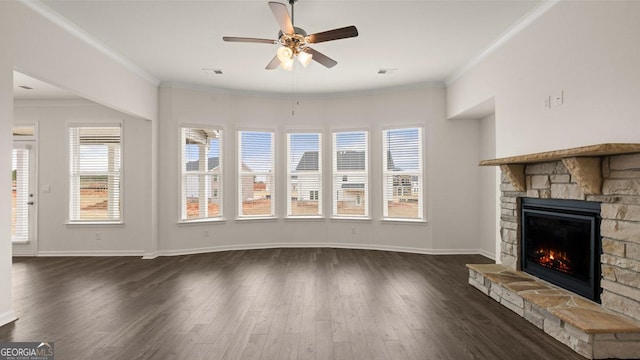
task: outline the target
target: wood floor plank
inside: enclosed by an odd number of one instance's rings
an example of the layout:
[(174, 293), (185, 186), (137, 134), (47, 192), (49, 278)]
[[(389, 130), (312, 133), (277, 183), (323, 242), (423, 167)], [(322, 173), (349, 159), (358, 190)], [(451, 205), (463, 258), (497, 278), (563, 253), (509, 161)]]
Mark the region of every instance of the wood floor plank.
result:
[(267, 249), (166, 257), (150, 260), (128, 257), (15, 258), (12, 267), (14, 308), (19, 317), (17, 321), (0, 327), (0, 341), (54, 341), (57, 359), (141, 359), (319, 359), (457, 359), (531, 359), (543, 347), (549, 360), (573, 360), (581, 357), (525, 320), (468, 285), (466, 263), (490, 263), (488, 259), (475, 255), (436, 256), (378, 251), (321, 248), (317, 249)]
[(246, 345), (244, 350), (240, 358), (244, 360), (255, 360), (260, 359), (261, 354), (263, 348), (266, 341), (266, 334), (251, 334)]
[(323, 320), (316, 322), (316, 360), (329, 360), (334, 359), (334, 353), (332, 336), (331, 323), (330, 321)]

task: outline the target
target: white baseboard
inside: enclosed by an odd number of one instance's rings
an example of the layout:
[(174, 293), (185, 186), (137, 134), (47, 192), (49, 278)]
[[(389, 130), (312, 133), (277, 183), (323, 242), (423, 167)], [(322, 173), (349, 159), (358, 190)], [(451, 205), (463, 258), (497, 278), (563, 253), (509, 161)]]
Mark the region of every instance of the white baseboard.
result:
[(152, 253), (147, 253), (144, 255), (143, 255), (142, 259), (147, 260), (151, 260), (157, 258), (159, 255), (157, 251)]
[(10, 323), (17, 320), (18, 318), (13, 310), (11, 310), (0, 315), (0, 326)]
[(186, 249), (168, 250), (160, 250), (156, 252), (150, 253), (140, 250), (82, 251), (41, 251), (36, 256), (43, 257), (104, 257), (133, 256), (148, 260), (154, 259), (160, 256), (174, 256), (240, 250), (270, 249), (275, 248), (330, 248), (351, 249), (374, 250), (413, 253), (431, 255), (461, 255), (478, 254), (494, 260), (494, 254), (488, 252), (480, 249), (430, 249), (372, 244), (350, 243), (305, 243), (280, 243), (258, 244), (226, 245)]
[(495, 253), (480, 249), (479, 251), (478, 249), (478, 254), (486, 257), (490, 259), (495, 261)]
[(405, 247), (371, 244), (345, 243), (281, 243), (259, 244), (229, 245), (173, 250), (159, 250), (157, 256), (174, 256), (228, 251), (241, 250), (270, 249), (273, 248), (332, 248), (351, 249), (374, 250), (413, 253), (432, 255), (457, 255), (480, 254), (487, 257), (486, 252), (476, 249), (429, 249), (409, 247)]
[(60, 251), (39, 251), (37, 256), (42, 257), (72, 257), (76, 256), (81, 257), (96, 257), (119, 256), (131, 256), (140, 257), (145, 255), (145, 251), (139, 250), (98, 250), (94, 251), (82, 250), (70, 250), (66, 251), (62, 250)]

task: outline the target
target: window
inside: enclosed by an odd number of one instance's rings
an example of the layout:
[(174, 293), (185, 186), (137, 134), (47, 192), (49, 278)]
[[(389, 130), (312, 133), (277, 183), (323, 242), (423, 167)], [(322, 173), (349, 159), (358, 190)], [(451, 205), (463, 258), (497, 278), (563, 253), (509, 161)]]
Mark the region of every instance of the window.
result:
[(322, 146), (322, 135), (319, 133), (287, 133), (287, 140), (287, 216), (322, 216), (322, 202), (320, 196), (322, 185), (322, 156), (321, 152)]
[(17, 242), (25, 242), (29, 240), (29, 204), (32, 200), (30, 196), (30, 154), (31, 148), (24, 146), (17, 147), (15, 144), (12, 150), (11, 195), (12, 193), (11, 221), (11, 229), (12, 241)]
[(274, 132), (245, 131), (238, 131), (239, 160), (238, 169), (239, 173), (238, 190), (239, 199), (238, 214), (239, 218), (252, 217), (272, 217), (275, 213), (275, 203), (273, 200), (275, 186), (274, 167)]
[(181, 142), (182, 146), (181, 167), (182, 177), (181, 184), (181, 221), (191, 220), (221, 218), (223, 214), (222, 209), (222, 179), (222, 130), (211, 128), (202, 128), (182, 127), (181, 132)]
[(333, 171), (333, 189), (336, 199), (333, 204), (333, 216), (338, 217), (351, 217), (356, 218), (361, 217), (365, 218), (369, 216), (368, 201), (369, 197), (368, 188), (369, 177), (368, 166), (368, 131), (353, 131), (351, 132), (334, 132), (333, 135), (332, 167)]
[(69, 143), (70, 153), (69, 222), (122, 222), (121, 197), (121, 126), (99, 127), (88, 126), (80, 127), (71, 126), (69, 130)]
[(422, 128), (385, 129), (382, 133), (383, 137), (383, 191), (383, 218), (423, 220), (423, 173)]

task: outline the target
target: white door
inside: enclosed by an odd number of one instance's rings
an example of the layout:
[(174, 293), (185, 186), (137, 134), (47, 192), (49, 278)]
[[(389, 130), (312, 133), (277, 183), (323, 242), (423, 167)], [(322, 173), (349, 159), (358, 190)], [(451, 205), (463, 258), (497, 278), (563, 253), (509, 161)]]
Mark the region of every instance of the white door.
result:
[(37, 248), (35, 212), (35, 141), (30, 140), (26, 141), (14, 141), (12, 155), (12, 203), (11, 226), (13, 250), (13, 255), (36, 255)]

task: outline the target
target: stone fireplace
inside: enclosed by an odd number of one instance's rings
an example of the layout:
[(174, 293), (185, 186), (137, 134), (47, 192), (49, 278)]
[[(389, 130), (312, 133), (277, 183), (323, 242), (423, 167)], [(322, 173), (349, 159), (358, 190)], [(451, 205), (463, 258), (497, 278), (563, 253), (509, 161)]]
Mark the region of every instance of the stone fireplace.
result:
[[(602, 144), (591, 146), (484, 161), (480, 165), (501, 167), (501, 248), (500, 258), (502, 265), (469, 265), (471, 284), (587, 358), (639, 358), (640, 352), (640, 144)], [(580, 246), (592, 246), (596, 264), (592, 269), (583, 270), (593, 274), (598, 284), (591, 297), (566, 285), (561, 291), (556, 285), (564, 285), (551, 279), (540, 280), (535, 271), (522, 272), (523, 266), (540, 268), (539, 264), (527, 265), (523, 258), (527, 251), (522, 242), (524, 222), (529, 204), (540, 204), (546, 201), (556, 204), (586, 204), (597, 209), (597, 220), (582, 220), (572, 225), (553, 215), (553, 222), (538, 229), (536, 235), (544, 242), (557, 233), (572, 233), (571, 237), (590, 228), (596, 229), (595, 243)], [(587, 261), (588, 252), (576, 247), (573, 261), (581, 264)], [(539, 254), (533, 256), (548, 257), (538, 262), (561, 264), (549, 257), (549, 251), (540, 246)], [(533, 211), (533, 215), (545, 214), (541, 211)]]

